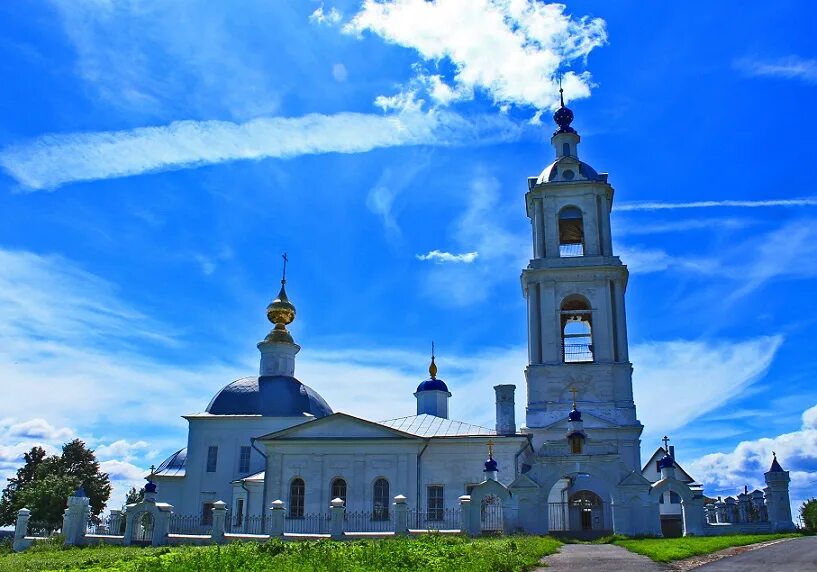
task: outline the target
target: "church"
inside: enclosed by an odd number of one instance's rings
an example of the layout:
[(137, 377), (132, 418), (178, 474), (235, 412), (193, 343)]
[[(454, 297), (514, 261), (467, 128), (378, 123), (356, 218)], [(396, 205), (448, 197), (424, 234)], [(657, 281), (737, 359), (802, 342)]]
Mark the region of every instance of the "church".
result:
[[(254, 515), (263, 515), (274, 501), (284, 501), (288, 520), (325, 512), (333, 499), (341, 499), (349, 511), (367, 514), (374, 521), (387, 518), (397, 494), (423, 519), (439, 522), (438, 529), (459, 527), (448, 519), (466, 498), (486, 504), (501, 498), (506, 530), (534, 533), (581, 532), (632, 534), (716, 534), (716, 527), (749, 522), (733, 510), (731, 519), (674, 460), (674, 450), (665, 442), (642, 467), (640, 435), (644, 429), (637, 416), (628, 351), (625, 299), (629, 270), (614, 253), (610, 219), (614, 193), (607, 176), (578, 158), (579, 135), (571, 125), (574, 113), (563, 104), (553, 115), (557, 128), (551, 139), (555, 158), (538, 176), (527, 178), (525, 204), (532, 231), (532, 258), (520, 277), (527, 302), (528, 362), (525, 372), (526, 419), (520, 427), (515, 419), (516, 386), (497, 385), (493, 396), (485, 395), (486, 408), (493, 398), (496, 414), (495, 427), (484, 427), (449, 418), (449, 400), (455, 392), (440, 376), (433, 351), (427, 377), (415, 389), (416, 415), (374, 422), (336, 411), (318, 394), (322, 380), (309, 380), (309, 386), (295, 377), (298, 346), (287, 328), (296, 318), (296, 307), (287, 295), (285, 273), (278, 296), (266, 309), (273, 329), (257, 346), (260, 352), (260, 373), (228, 383), (212, 399), (204, 411), (183, 416), (189, 423), (188, 443), (147, 476), (179, 515), (198, 515), (206, 522), (216, 501), (225, 501), (238, 528)], [(762, 499), (765, 530), (793, 529), (788, 494), (789, 476), (774, 458)]]

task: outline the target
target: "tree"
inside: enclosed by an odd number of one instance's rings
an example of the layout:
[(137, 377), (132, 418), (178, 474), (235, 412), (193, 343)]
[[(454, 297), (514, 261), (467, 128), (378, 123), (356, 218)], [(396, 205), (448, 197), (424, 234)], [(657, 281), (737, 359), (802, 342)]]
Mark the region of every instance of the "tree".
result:
[(90, 502), (92, 518), (97, 519), (111, 494), (111, 487), (108, 475), (102, 472), (92, 450), (88, 449), (82, 441), (76, 439), (64, 445), (60, 456), (54, 455), (48, 457), (42, 448), (36, 447), (24, 455), (24, 466), (18, 469), (16, 477), (10, 479), (0, 498), (0, 524), (11, 525), (16, 521), (17, 510), (25, 507), (32, 511), (31, 521), (42, 523), (50, 527), (58, 528), (69, 496), (82, 486)]
[(817, 498), (813, 498), (804, 502), (800, 509), (800, 515), (806, 529), (810, 532), (817, 532)]
[(126, 494), (125, 505), (138, 503), (144, 500), (145, 489), (143, 487), (138, 490), (133, 486)]

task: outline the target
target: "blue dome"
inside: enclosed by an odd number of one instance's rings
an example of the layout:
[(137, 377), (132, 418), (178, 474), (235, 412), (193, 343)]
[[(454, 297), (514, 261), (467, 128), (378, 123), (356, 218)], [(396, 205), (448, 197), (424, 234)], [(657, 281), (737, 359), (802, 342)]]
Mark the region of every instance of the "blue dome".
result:
[(215, 395), (207, 407), (206, 412), (215, 415), (258, 415), (274, 417), (295, 417), (307, 414), (320, 418), (333, 413), (330, 407), (318, 393), (292, 376), (262, 376), (241, 378), (227, 385)]
[(674, 460), (669, 454), (665, 454), (658, 462), (658, 469), (660, 470), (666, 468), (672, 468), (674, 465)]
[(485, 462), (484, 467), (484, 472), (497, 472), (498, 470), (498, 465), (496, 461), (491, 457)]
[(417, 388), (417, 392), (437, 390), (440, 391), (449, 392), (447, 386), (443, 380), (433, 378), (424, 381), (419, 384)]
[(569, 413), (568, 417), (568, 421), (573, 422), (581, 422), (582, 420), (581, 416), (581, 412), (574, 407)]

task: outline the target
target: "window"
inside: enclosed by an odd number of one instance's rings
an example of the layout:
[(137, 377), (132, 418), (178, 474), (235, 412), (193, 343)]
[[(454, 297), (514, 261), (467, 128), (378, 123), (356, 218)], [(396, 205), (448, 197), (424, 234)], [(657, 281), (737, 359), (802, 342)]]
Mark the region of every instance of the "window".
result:
[(331, 486), (331, 500), (334, 500), (336, 498), (341, 498), (346, 504), (347, 489), (347, 485), (345, 480), (341, 478), (337, 478), (332, 481)]
[(218, 446), (209, 446), (208, 449), (206, 469), (206, 472), (211, 473), (216, 471), (217, 464), (218, 450)]
[(304, 480), (300, 478), (295, 478), (290, 482), (289, 499), (289, 518), (304, 518), (305, 487)]
[(374, 482), (373, 489), (373, 520), (388, 520), (390, 499), (389, 492), (389, 482), (384, 478), (379, 478)]
[(202, 504), (201, 525), (212, 525), (213, 519), (213, 509), (214, 503), (210, 502), (205, 502)]
[(432, 485), (427, 487), (427, 520), (443, 520), (444, 516), (444, 487), (441, 485)]
[(250, 464), (251, 446), (240, 446), (239, 469), (239, 473), (248, 473), (250, 469)]
[(241, 526), (243, 522), (244, 506), (244, 499), (238, 499), (236, 504), (235, 515), (235, 526)]
[(570, 145), (568, 142), (564, 142), (562, 148), (562, 155), (567, 156), (571, 155), (570, 150)]
[(673, 504), (681, 504), (681, 496), (673, 491), (670, 491), (670, 503)]
[(562, 304), (561, 311), (563, 362), (568, 363), (594, 362), (592, 336), (592, 311), (586, 299), (578, 296), (568, 297)]
[(572, 454), (581, 454), (583, 449), (584, 437), (581, 433), (577, 432), (573, 432), (568, 438)]
[(559, 247), (560, 257), (575, 257), (584, 255), (584, 243), (583, 220), (582, 210), (574, 206), (569, 206), (564, 208), (560, 211), (558, 216), (559, 232)]

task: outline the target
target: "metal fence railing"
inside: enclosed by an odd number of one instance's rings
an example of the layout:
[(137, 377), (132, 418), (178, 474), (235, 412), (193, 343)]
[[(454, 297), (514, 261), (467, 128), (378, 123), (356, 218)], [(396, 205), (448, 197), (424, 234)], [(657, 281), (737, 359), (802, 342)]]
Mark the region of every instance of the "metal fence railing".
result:
[(45, 538), (57, 535), (60, 531), (60, 526), (56, 525), (53, 523), (34, 521), (29, 521), (28, 523), (27, 536), (32, 537)]
[(269, 533), (269, 516), (265, 517), (260, 515), (246, 515), (238, 517), (227, 518), (225, 532), (235, 534), (245, 534), (260, 535)]
[(594, 358), (593, 353), (593, 343), (574, 343), (572, 344), (563, 344), (563, 354), (565, 363), (574, 363), (593, 362)]
[(116, 517), (109, 515), (95, 521), (89, 521), (86, 526), (86, 534), (99, 535), (105, 535), (120, 536), (124, 534), (124, 531), (126, 522), (124, 516)]
[(414, 509), (409, 510), (408, 521), (410, 529), (423, 530), (459, 530), (461, 526), (460, 508), (448, 508), (446, 509), (436, 509), (421, 511)]
[(286, 517), (284, 521), (284, 532), (298, 534), (328, 534), (330, 531), (330, 515), (327, 513), (313, 513), (311, 514), (305, 514), (301, 517)]
[(201, 515), (183, 515), (171, 514), (169, 522), (169, 534), (176, 534), (205, 535), (212, 533), (212, 522), (208, 522), (203, 519)]
[(344, 530), (347, 532), (391, 532), (395, 531), (394, 515), (393, 511), (380, 511), (376, 512), (366, 511), (347, 511), (345, 515), (344, 524)]

